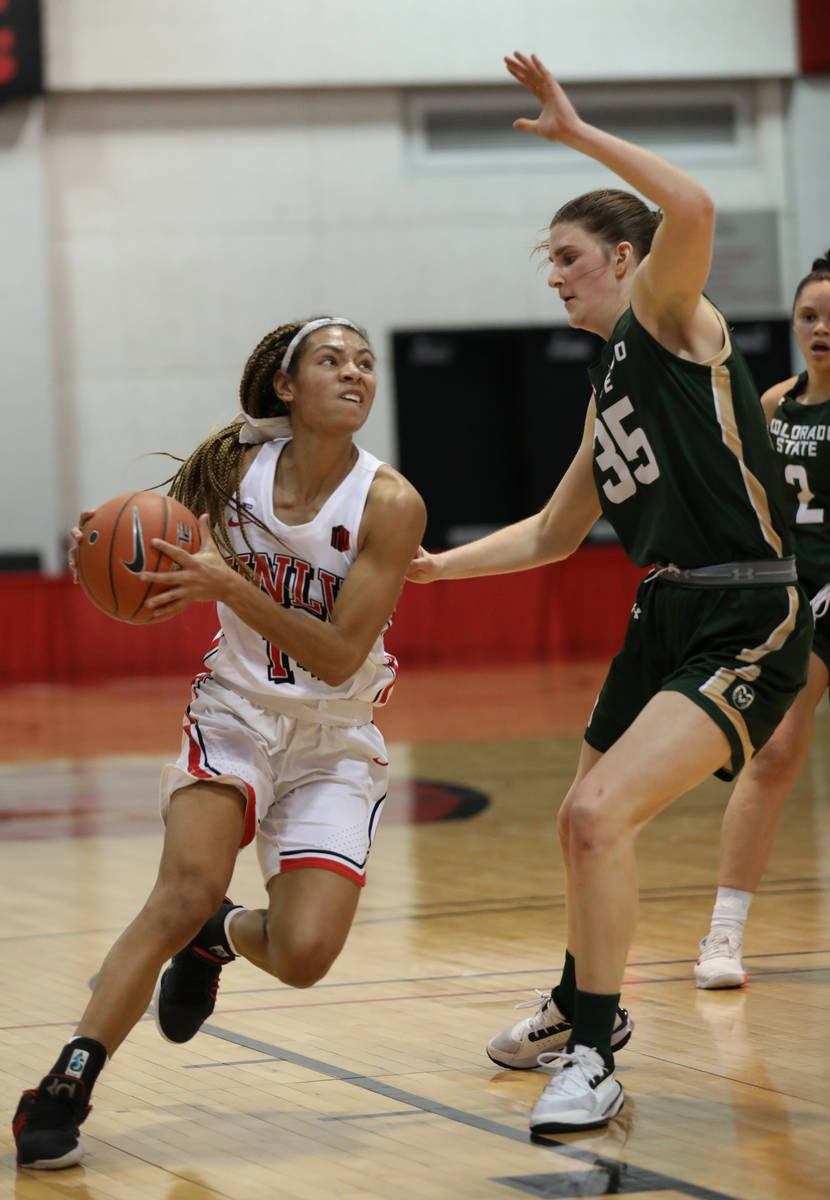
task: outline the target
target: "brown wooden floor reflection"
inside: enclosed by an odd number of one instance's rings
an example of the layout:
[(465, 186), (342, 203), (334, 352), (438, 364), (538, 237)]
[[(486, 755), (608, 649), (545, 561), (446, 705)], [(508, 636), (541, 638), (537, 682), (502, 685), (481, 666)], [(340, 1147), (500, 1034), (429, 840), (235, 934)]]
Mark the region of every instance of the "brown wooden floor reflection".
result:
[[(0, 1146), (0, 1194), (28, 1200), (57, 1197), (255, 1200), (260, 1197), (458, 1197), (627, 1195), (813, 1199), (830, 1193), (830, 1092), (823, 1048), (830, 1031), (830, 812), (830, 717), (822, 704), (811, 757), (787, 807), (770, 869), (752, 906), (746, 939), (747, 990), (703, 994), (692, 986), (692, 962), (712, 904), (718, 825), (729, 788), (713, 779), (674, 805), (640, 837), (641, 915), (623, 994), (638, 1026), (618, 1061), (627, 1106), (608, 1129), (534, 1145), (527, 1136), (527, 1114), (543, 1082), (537, 1072), (500, 1072), (482, 1051), (491, 1034), (520, 1016), (512, 1007), (552, 981), (564, 944), (564, 882), (555, 839), (555, 810), (573, 771), (583, 726), (604, 670), (601, 663), (485, 671), (404, 672), (391, 706), (379, 716), (397, 780), (370, 862), (370, 878), (348, 946), (324, 982), (306, 992), (292, 991), (240, 961), (225, 970), (216, 1012), (207, 1029), (181, 1048), (161, 1042), (150, 1019), (142, 1022), (102, 1076), (84, 1133), (84, 1165), (48, 1176), (16, 1171), (8, 1122)], [(180, 681), (137, 681), (98, 688), (0, 691), (0, 889), (7, 918), (1, 935), (6, 968), (0, 1010), (2, 1101), (10, 1117), (21, 1089), (37, 1081), (77, 1019), (99, 960), (151, 885), (161, 841), (155, 799), (159, 764), (175, 751), (188, 688)], [(254, 853), (245, 851), (236, 868), (233, 897), (256, 907), (263, 893)], [(453, 820), (436, 789), (413, 791), (411, 780), (446, 786), (446, 796), (484, 795), (488, 802)]]

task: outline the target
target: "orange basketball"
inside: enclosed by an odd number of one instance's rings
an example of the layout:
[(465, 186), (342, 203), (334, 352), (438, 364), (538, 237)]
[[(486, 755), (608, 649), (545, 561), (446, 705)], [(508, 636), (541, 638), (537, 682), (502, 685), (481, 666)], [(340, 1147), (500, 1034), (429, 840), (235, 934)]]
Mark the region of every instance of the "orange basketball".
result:
[(78, 580), (85, 594), (95, 606), (116, 619), (131, 623), (142, 624), (154, 619), (153, 610), (146, 608), (146, 600), (164, 590), (164, 585), (148, 583), (138, 577), (143, 570), (160, 572), (178, 569), (171, 559), (151, 546), (151, 540), (156, 537), (195, 553), (199, 548), (200, 540), (197, 520), (191, 512), (176, 500), (153, 492), (140, 491), (121, 495), (100, 506), (82, 528), (83, 539), (77, 544), (77, 564)]

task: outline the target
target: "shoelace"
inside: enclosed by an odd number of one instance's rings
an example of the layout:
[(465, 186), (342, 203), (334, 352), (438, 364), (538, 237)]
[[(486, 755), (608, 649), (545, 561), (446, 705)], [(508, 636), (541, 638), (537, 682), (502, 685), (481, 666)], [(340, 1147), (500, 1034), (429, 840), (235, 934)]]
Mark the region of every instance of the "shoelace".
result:
[(531, 1017), (526, 1019), (531, 1029), (535, 1030), (543, 1026), (552, 1002), (551, 992), (534, 988), (535, 998), (516, 1004), (515, 1009), (531, 1008), (538, 1005), (538, 1011)]
[(546, 1052), (539, 1055), (537, 1061), (542, 1068), (552, 1068), (554, 1077), (551, 1083), (555, 1082), (557, 1091), (569, 1094), (578, 1094), (583, 1093), (586, 1085), (590, 1085), (601, 1072), (589, 1056), (593, 1053), (589, 1048), (578, 1046), (572, 1051), (567, 1050)]
[(703, 960), (724, 955), (731, 957), (738, 956), (739, 943), (734, 936), (727, 933), (720, 933), (715, 935), (709, 934), (701, 944), (699, 958)]
[(15, 1122), (18, 1134), (25, 1127), (31, 1131), (59, 1129), (77, 1133), (77, 1128), (84, 1120), (91, 1110), (91, 1106), (87, 1106), (81, 1101), (56, 1100), (49, 1096), (33, 1091), (31, 1103), (21, 1114), (19, 1122)]
[(212, 963), (193, 954), (186, 960), (186, 967), (180, 963), (176, 964), (168, 986), (171, 999), (178, 1003), (197, 1003), (207, 998), (215, 1002), (218, 990), (221, 965)]

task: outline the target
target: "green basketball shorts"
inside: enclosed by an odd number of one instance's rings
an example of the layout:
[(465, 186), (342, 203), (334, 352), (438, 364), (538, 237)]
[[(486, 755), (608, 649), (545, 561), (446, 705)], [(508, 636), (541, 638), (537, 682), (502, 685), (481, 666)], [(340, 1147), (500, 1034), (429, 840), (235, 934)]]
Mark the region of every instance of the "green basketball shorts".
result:
[(661, 691), (679, 691), (701, 707), (724, 732), (731, 747), (731, 760), (715, 774), (730, 781), (769, 738), (806, 680), (813, 633), (813, 620), (808, 598), (797, 584), (708, 587), (672, 582), (651, 575), (640, 583), (621, 650), (613, 660), (586, 729), (585, 741), (596, 750), (606, 752), (622, 735), (653, 696)]
[[(830, 672), (830, 606), (820, 616), (814, 616), (815, 626), (812, 650), (815, 655), (820, 658)], [(827, 585), (816, 583), (800, 577), (801, 585), (812, 602), (816, 595)]]

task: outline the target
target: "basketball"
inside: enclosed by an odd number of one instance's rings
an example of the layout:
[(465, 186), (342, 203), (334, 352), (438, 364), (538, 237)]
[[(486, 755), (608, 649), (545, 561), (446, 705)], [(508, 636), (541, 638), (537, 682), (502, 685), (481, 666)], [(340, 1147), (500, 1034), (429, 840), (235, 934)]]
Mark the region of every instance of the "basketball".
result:
[(121, 494), (100, 506), (82, 528), (83, 539), (77, 544), (77, 578), (85, 594), (94, 605), (115, 619), (136, 624), (162, 620), (145, 604), (149, 598), (165, 590), (162, 585), (141, 580), (140, 573), (144, 571), (162, 572), (179, 569), (172, 560), (151, 546), (152, 538), (160, 538), (194, 553), (199, 549), (200, 541), (197, 518), (177, 500), (147, 490)]

